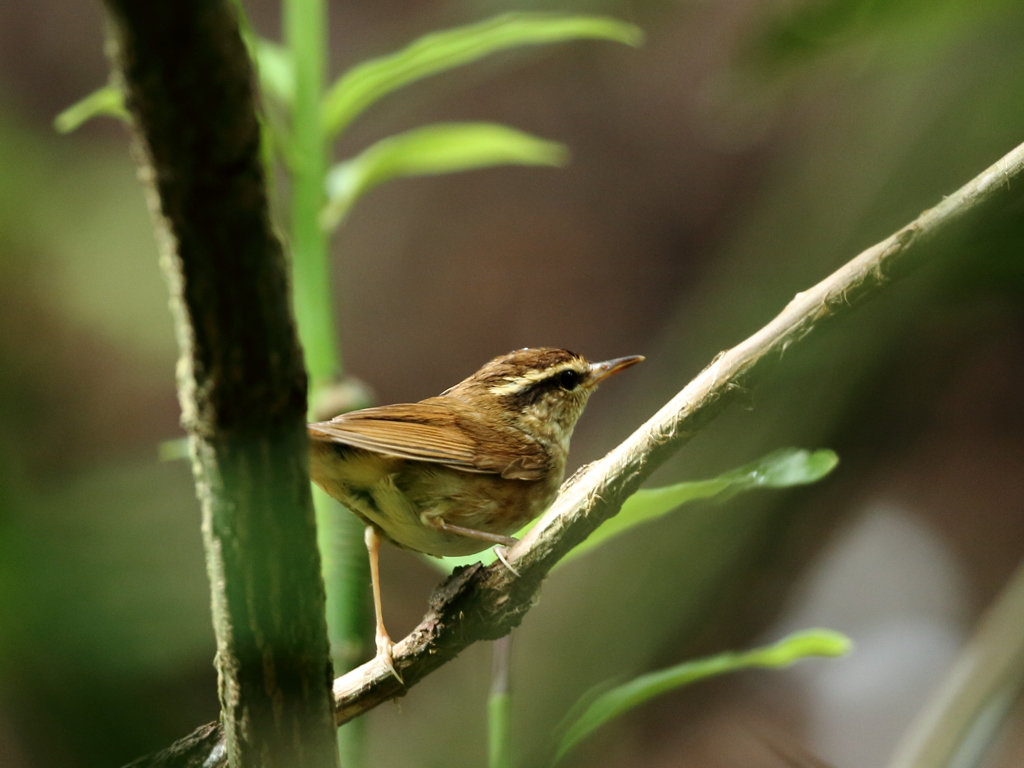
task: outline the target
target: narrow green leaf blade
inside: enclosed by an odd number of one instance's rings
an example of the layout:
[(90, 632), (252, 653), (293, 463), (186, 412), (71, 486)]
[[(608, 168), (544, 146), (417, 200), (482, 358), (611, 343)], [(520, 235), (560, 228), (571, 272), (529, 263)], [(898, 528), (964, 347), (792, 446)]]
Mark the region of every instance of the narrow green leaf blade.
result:
[(561, 561), (560, 565), (601, 545), (610, 539), (638, 525), (659, 518), (688, 502), (715, 497), (725, 499), (741, 493), (761, 488), (779, 489), (816, 482), (832, 471), (839, 461), (834, 451), (824, 449), (811, 452), (803, 449), (787, 448), (775, 451), (756, 461), (725, 473), (711, 480), (687, 482), (661, 488), (639, 490), (624, 503), (619, 513), (604, 523)]
[(123, 93), (117, 85), (110, 83), (98, 89), (62, 111), (54, 120), (54, 127), (60, 133), (68, 133), (75, 130), (90, 119), (99, 116), (111, 116), (127, 121), (130, 117), (124, 104)]
[(355, 66), (338, 79), (323, 98), (322, 115), (325, 136), (332, 137), (339, 133), (367, 108), (385, 95), (416, 81), (472, 62), (499, 51), (521, 46), (545, 44), (577, 39), (602, 39), (637, 46), (642, 42), (642, 32), (634, 25), (601, 16), (572, 16), (538, 13), (509, 13), (481, 22), (425, 35), (398, 52), (369, 60)]
[(846, 655), (853, 648), (850, 639), (841, 633), (824, 629), (813, 629), (795, 633), (771, 645), (745, 652), (729, 652), (702, 659), (686, 662), (667, 669), (643, 675), (605, 692), (590, 703), (578, 718), (569, 725), (558, 746), (556, 763), (581, 741), (607, 722), (651, 699), (683, 686), (708, 677), (754, 667), (781, 668), (807, 657), (836, 657)]
[(291, 53), (284, 46), (262, 38), (256, 38), (253, 45), (253, 51), (256, 59), (260, 82), (263, 91), (287, 106), (291, 106), (294, 100), (295, 78), (294, 63)]
[[(751, 463), (731, 470), (713, 479), (685, 482), (663, 488), (639, 490), (627, 500), (618, 514), (604, 523), (583, 542), (571, 551), (558, 563), (557, 568), (604, 543), (608, 540), (636, 526), (659, 518), (690, 502), (715, 497), (724, 499), (740, 493), (760, 488), (772, 488), (777, 489), (816, 482), (831, 472), (838, 463), (838, 457), (833, 451), (826, 449), (811, 451), (793, 448), (786, 448), (772, 452)], [(496, 559), (492, 551), (488, 550), (479, 554), (457, 558), (430, 559), (440, 569), (450, 573), (456, 566), (482, 562), (487, 566)], [(515, 535), (520, 537), (533, 526), (532, 522)]]
[(373, 188), (393, 179), (404, 177), (443, 174), (503, 165), (562, 166), (568, 161), (568, 152), (564, 145), (536, 137), (504, 125), (489, 123), (440, 123), (419, 128), (378, 141), (357, 156), (333, 167), (326, 178), (328, 202), (321, 219), (326, 228), (336, 227), (359, 197)]

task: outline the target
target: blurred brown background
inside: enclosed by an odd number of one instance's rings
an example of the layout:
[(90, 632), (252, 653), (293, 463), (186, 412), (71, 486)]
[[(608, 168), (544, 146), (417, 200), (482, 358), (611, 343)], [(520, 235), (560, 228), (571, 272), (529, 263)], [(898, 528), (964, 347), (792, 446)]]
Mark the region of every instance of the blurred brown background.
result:
[[(952, 191), (1024, 139), (1024, 9), (1010, 0), (614, 1), (545, 6), (546, 10), (603, 12), (641, 24), (649, 38), (643, 49), (585, 42), (512, 53), (422, 83), (387, 99), (361, 118), (336, 151), (339, 159), (392, 132), (439, 120), (494, 119), (569, 144), (574, 160), (566, 170), (504, 169), (393, 183), (362, 200), (334, 245), (337, 312), (346, 365), (386, 402), (423, 398), (453, 384), (496, 354), (524, 345), (568, 346), (594, 359), (642, 352), (649, 362), (603, 388), (577, 430), (572, 459), (577, 465), (604, 453), (721, 351), (767, 322), (790, 297)], [(656, 481), (707, 477), (781, 446), (833, 447), (843, 462), (820, 486), (693, 508), (627, 536), (554, 576), (516, 638), (514, 739), (519, 765), (546, 764), (553, 725), (588, 687), (704, 653), (776, 637), (788, 629), (822, 624), (851, 633), (858, 651), (847, 659), (712, 681), (657, 700), (601, 732), (576, 755), (574, 765), (769, 767), (805, 749), (842, 768), (882, 766), (1024, 554), (1024, 227), (1012, 219), (991, 225), (786, 359), (769, 383), (699, 436)], [(175, 348), (153, 237), (122, 125), (101, 119), (64, 138), (53, 133), (52, 117), (107, 78), (99, 3), (41, 0), (0, 5), (0, 765), (11, 768), (114, 766), (161, 747), (217, 714), (212, 635), (196, 501), (185, 462), (158, 463), (157, 444), (179, 434), (173, 380)], [(476, 766), (484, 763), (489, 647), (481, 644), (369, 720), (371, 766)], [(332, 4), (333, 71), (397, 47), (423, 33), (513, 9), (500, 3), (354, 2)], [(390, 627), (397, 636), (415, 625), (438, 574), (410, 555), (390, 550), (383, 565)], [(246, 4), (259, 31), (277, 38), (279, 7), (263, 0)], [(990, 766), (1020, 765), (1019, 723), (992, 754)]]

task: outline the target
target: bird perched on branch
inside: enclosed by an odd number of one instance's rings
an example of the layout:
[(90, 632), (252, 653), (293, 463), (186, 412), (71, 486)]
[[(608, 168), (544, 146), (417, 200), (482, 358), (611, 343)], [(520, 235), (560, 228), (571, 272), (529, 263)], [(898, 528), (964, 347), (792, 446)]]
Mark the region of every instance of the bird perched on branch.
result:
[[(474, 554), (494, 545), (508, 546), (516, 542), (510, 535), (542, 513), (551, 502), (564, 476), (569, 443), (575, 425), (593, 391), (602, 380), (643, 360), (639, 355), (594, 363), (569, 350), (543, 347), (521, 349), (493, 359), (468, 378), (435, 397), (415, 403), (389, 405), (345, 413), (329, 421), (309, 424), (311, 479), (365, 522), (375, 608), (377, 654), (400, 680), (392, 659), (392, 643), (382, 621), (378, 553), (381, 539), (407, 549), (440, 557)], [(510, 568), (502, 549), (495, 550)]]

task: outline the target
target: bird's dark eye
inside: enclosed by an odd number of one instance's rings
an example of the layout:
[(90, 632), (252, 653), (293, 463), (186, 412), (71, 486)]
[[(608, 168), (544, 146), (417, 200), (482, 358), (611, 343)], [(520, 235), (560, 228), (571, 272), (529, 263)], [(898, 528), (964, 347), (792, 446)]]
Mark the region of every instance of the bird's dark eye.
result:
[(577, 371), (569, 369), (561, 372), (555, 376), (555, 380), (558, 386), (564, 390), (569, 391), (573, 390), (580, 384), (581, 376)]

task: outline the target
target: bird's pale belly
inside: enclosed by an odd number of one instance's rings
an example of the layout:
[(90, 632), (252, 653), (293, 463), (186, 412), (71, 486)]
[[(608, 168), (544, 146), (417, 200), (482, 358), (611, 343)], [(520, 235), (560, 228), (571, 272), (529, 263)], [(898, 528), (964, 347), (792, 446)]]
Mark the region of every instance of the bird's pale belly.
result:
[(431, 524), (439, 519), (449, 524), (494, 534), (511, 535), (544, 511), (554, 497), (561, 480), (561, 473), (534, 481), (503, 479), (499, 475), (464, 472), (436, 464), (395, 458), (335, 444), (314, 442), (311, 447), (311, 476), (324, 490), (366, 521), (374, 523), (394, 544), (435, 556), (457, 556), (473, 554), (491, 547), (492, 543), (444, 531)]

